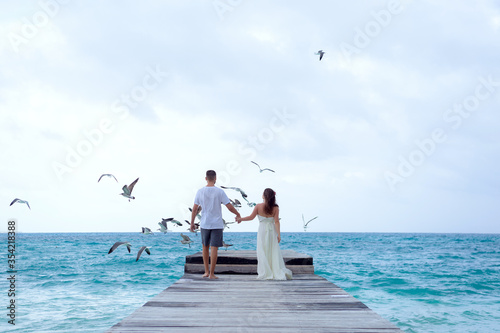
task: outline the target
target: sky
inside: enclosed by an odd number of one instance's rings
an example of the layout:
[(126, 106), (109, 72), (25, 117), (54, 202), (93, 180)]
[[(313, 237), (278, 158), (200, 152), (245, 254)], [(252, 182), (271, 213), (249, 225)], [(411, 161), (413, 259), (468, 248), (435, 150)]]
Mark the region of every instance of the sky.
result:
[[(304, 232), (303, 221), (319, 216), (309, 224), (307, 232), (499, 233), (500, 162), (500, 69), (500, 6), (494, 1), (396, 1), (264, 1), (260, 0), (140, 1), (110, 1), (42, 0), (4, 3), (0, 16), (0, 193), (2, 233), (10, 219), (16, 219), (18, 232), (140, 232), (142, 226), (155, 230), (162, 218), (189, 219), (196, 190), (204, 186), (206, 169), (217, 171), (217, 185), (241, 187), (252, 202), (261, 202), (265, 187), (276, 190), (283, 232)], [(122, 187), (139, 177), (132, 202), (119, 195)], [(231, 225), (229, 231), (257, 231), (257, 220)], [(228, 197), (242, 201), (242, 217), (252, 212), (236, 191), (227, 190)], [(31, 209), (20, 203), (9, 206), (14, 197), (29, 201)], [(234, 216), (223, 207), (224, 219), (234, 222)], [(261, 172), (251, 161), (276, 171)], [(107, 177), (97, 182), (102, 173), (112, 173), (119, 181)], [(186, 228), (172, 226), (172, 230), (186, 232)], [(315, 53), (325, 51), (322, 61)]]

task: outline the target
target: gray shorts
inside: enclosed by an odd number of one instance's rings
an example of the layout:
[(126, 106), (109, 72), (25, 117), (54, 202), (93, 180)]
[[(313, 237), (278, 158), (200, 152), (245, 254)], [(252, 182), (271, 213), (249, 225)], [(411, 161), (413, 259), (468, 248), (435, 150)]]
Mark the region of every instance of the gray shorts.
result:
[(205, 229), (201, 228), (200, 231), (201, 231), (201, 235), (202, 245), (207, 246), (218, 247), (222, 247), (223, 245), (223, 229)]

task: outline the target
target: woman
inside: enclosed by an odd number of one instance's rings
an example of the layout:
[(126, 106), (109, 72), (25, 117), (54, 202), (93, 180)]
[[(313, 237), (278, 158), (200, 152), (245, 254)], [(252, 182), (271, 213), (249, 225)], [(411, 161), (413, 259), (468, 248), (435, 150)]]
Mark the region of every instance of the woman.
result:
[(249, 221), (258, 216), (260, 222), (259, 225), (257, 241), (257, 256), (258, 264), (257, 269), (258, 275), (258, 279), (271, 280), (284, 280), (292, 278), (292, 272), (285, 267), (284, 261), (280, 250), (279, 243), (281, 239), (280, 233), (279, 208), (276, 202), (275, 192), (269, 188), (265, 188), (263, 195), (264, 202), (256, 205), (251, 215), (236, 220), (243, 221)]

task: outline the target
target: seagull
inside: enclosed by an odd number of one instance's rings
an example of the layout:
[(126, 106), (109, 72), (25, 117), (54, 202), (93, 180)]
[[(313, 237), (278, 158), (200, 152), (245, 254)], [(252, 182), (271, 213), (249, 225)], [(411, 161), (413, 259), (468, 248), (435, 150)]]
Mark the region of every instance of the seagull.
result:
[(99, 179), (98, 182), (104, 177), (107, 177), (114, 178), (116, 182), (118, 182), (115, 176), (111, 174), (102, 174)]
[(224, 246), (227, 252), (227, 248), (231, 246), (233, 246), (233, 244), (228, 244), (223, 241), (223, 248)]
[(243, 199), (248, 203), (246, 204), (250, 207), (252, 207), (256, 206), (256, 203), (252, 202), (251, 202), (244, 197)]
[(129, 199), (130, 202), (130, 199), (135, 199), (135, 197), (130, 195), (132, 192), (134, 187), (138, 181), (139, 179), (138, 177), (137, 179), (133, 181), (130, 185), (124, 185), (122, 189), (123, 193), (119, 194)]
[(230, 199), (231, 204), (236, 208), (241, 208), (241, 202), (239, 200), (235, 199), (234, 201)]
[(17, 198), (13, 200), (10, 204), (11, 207), (14, 203), (18, 202), (16, 203), (26, 204), (31, 211), (31, 209), (29, 205), (28, 201), (22, 200), (18, 198)]
[(305, 221), (303, 214), (302, 213), (302, 217), (304, 225), (304, 231), (308, 230), (307, 229), (308, 224), (312, 221), (318, 217), (318, 216), (315, 217), (306, 222)]
[(268, 168), (267, 168), (262, 169), (260, 166), (260, 165), (253, 161), (250, 162), (258, 166), (260, 171), (260, 173), (261, 173), (266, 170), (270, 171), (274, 173), (275, 173), (275, 171)]
[(145, 250), (148, 255), (152, 254), (150, 252), (150, 247), (144, 246), (142, 246), (139, 250), (138, 252), (136, 261), (138, 261), (143, 251)]
[(319, 59), (321, 61), (323, 57), (323, 55), (326, 53), (322, 50), (319, 50), (319, 51), (315, 53), (315, 55), (319, 55), (320, 56)]
[(170, 230), (168, 230), (168, 224), (167, 226), (168, 219), (162, 219), (162, 221), (160, 222), (158, 222), (158, 225), (161, 227), (158, 229), (156, 229), (164, 233), (166, 233)]
[(108, 253), (109, 254), (111, 253), (118, 247), (125, 244), (127, 247), (129, 254), (131, 251), (131, 244), (128, 242), (116, 242), (111, 248)]
[[(202, 209), (202, 207), (200, 206), (198, 206), (198, 210), (196, 216), (201, 222), (201, 217), (200, 213)], [(190, 207), (188, 208), (190, 212), (194, 211)]]
[(188, 244), (190, 248), (190, 245), (193, 241), (189, 238), (190, 237), (181, 233), (181, 235), (183, 239), (184, 240), (179, 241), (183, 244)]
[[(200, 226), (200, 223), (194, 223), (195, 227), (194, 232), (196, 235), (197, 233), (199, 230), (198, 230)], [(189, 228), (187, 230), (191, 232), (192, 232), (190, 227), (191, 225), (191, 223), (187, 220), (183, 220), (188, 224)]]
[(170, 221), (169, 222), (176, 224), (178, 226), (182, 226), (182, 223), (179, 221), (172, 218), (168, 220)]
[(248, 203), (246, 204), (250, 207), (252, 207), (256, 206), (256, 203), (252, 202), (249, 202), (247, 198), (248, 197), (246, 193), (241, 189), (236, 187), (229, 187), (221, 186), (221, 188), (228, 189), (232, 189), (237, 191), (241, 194), (243, 199)]
[(223, 219), (224, 229), (227, 227), (229, 230), (229, 228), (228, 224), (232, 224), (236, 223), (236, 221), (228, 222), (226, 222), (223, 218), (222, 221)]
[(142, 227), (142, 233), (145, 234), (153, 234), (153, 233), (150, 228), (144, 227)]
[(242, 189), (235, 187), (229, 187), (221, 186), (221, 188), (226, 189), (230, 189), (238, 191), (242, 196), (244, 198), (248, 197), (247, 196), (247, 195)]

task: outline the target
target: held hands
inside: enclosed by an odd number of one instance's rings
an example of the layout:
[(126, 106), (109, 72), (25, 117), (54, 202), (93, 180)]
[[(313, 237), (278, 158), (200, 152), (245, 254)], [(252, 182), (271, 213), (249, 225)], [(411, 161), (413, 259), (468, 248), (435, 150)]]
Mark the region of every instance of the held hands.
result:
[(240, 215), (237, 215), (235, 219), (239, 225), (239, 222), (240, 224), (242, 219)]

